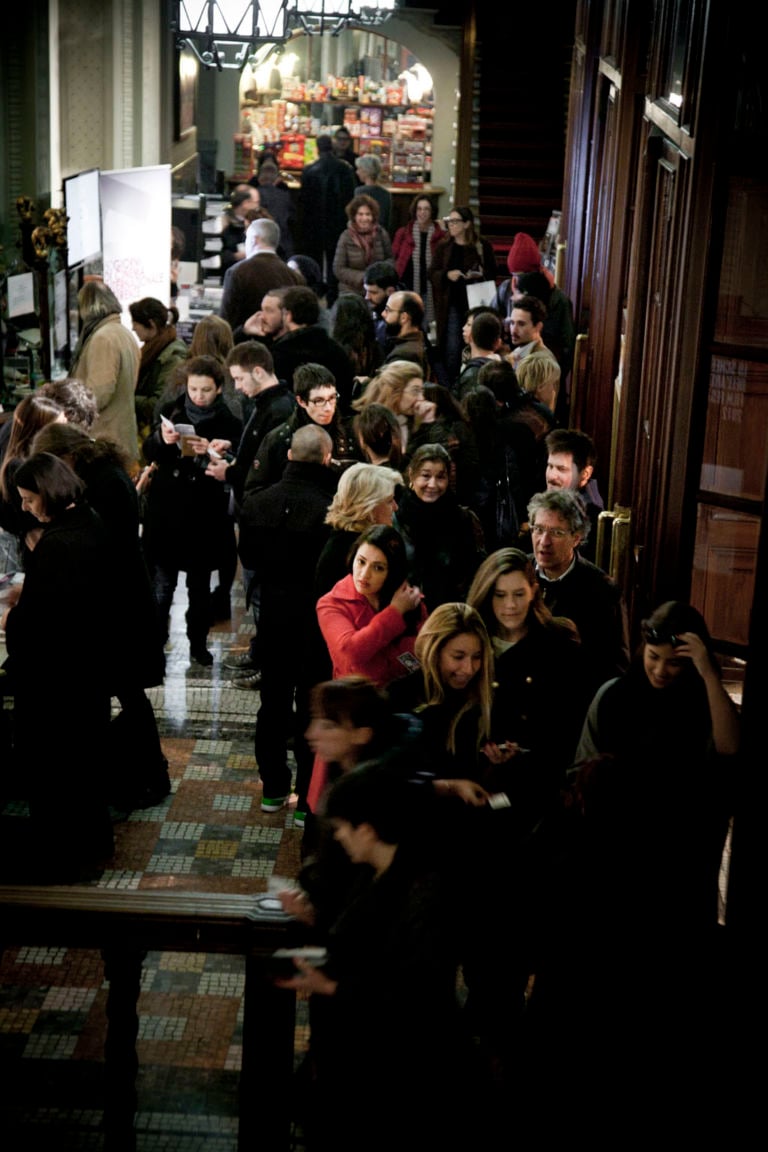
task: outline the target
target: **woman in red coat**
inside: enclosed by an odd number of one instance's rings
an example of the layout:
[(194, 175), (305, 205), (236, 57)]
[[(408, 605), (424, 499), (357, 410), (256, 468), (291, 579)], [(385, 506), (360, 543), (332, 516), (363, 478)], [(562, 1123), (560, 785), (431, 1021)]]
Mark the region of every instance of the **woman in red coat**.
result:
[(416, 636), (427, 614), (420, 589), (406, 583), (407, 560), (403, 540), (397, 530), (385, 525), (374, 525), (361, 534), (357, 540), (350, 574), (335, 584), (331, 591), (319, 599), (317, 605), (318, 621), (332, 661), (334, 678), (357, 674), (366, 676), (382, 687), (409, 671), (409, 664), (400, 659), (405, 654), (412, 653)]
[(428, 275), (435, 249), (440, 240), (444, 239), (446, 234), (438, 222), (434, 220), (432, 203), (428, 196), (418, 195), (412, 201), (409, 211), (410, 222), (396, 231), (393, 239), (392, 252), (398, 274), (406, 288), (419, 294), (424, 302), (426, 320), (429, 325), (435, 319), (431, 283)]

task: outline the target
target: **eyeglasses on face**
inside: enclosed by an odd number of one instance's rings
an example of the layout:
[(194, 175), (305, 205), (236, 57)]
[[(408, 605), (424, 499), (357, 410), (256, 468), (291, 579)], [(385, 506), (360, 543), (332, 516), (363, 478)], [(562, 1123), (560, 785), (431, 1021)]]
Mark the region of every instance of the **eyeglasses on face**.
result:
[(534, 524), (531, 528), (532, 535), (538, 537), (547, 534), (554, 539), (561, 539), (572, 534), (570, 530), (559, 528), (551, 528)]
[(462, 218), (458, 217), (444, 217), (443, 222), (449, 225), (454, 224), (461, 224), (466, 223)]
[(310, 397), (307, 402), (310, 405), (320, 407), (331, 407), (336, 405), (338, 398), (338, 392), (332, 396), (320, 397)]

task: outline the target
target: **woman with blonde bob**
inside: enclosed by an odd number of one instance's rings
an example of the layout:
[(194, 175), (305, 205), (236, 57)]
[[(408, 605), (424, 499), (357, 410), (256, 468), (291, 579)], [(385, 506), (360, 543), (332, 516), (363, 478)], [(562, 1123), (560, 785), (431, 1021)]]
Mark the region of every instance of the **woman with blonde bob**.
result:
[(547, 349), (540, 349), (532, 352), (521, 360), (516, 370), (517, 382), (521, 389), (547, 408), (554, 414), (561, 375), (561, 368), (554, 356)]
[(399, 473), (387, 467), (358, 462), (344, 471), (326, 517), (326, 522), (332, 530), (319, 559), (316, 571), (315, 589), (317, 598), (331, 589), (336, 582), (344, 577), (349, 570), (350, 553), (359, 535), (374, 524), (391, 525), (397, 505), (395, 493), (402, 485), (402, 478)]
[(358, 533), (373, 523), (390, 523), (395, 504), (394, 493), (397, 487), (402, 484), (402, 476), (396, 471), (387, 467), (358, 462), (342, 474), (337, 491), (329, 508), (326, 521), (333, 529), (341, 529)]

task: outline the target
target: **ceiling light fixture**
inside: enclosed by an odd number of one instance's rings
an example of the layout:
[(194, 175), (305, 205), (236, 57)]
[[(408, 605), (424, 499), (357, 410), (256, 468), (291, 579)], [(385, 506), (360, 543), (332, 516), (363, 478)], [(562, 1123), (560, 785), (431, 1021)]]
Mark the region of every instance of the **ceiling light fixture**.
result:
[(176, 35), (178, 48), (190, 48), (202, 65), (209, 68), (241, 70), (259, 45), (284, 43), (296, 30), (312, 35), (327, 33), (337, 35), (346, 27), (373, 28), (382, 25), (397, 7), (397, 0), (377, 0), (375, 4), (363, 3), (359, 0), (206, 0), (172, 0), (171, 28)]

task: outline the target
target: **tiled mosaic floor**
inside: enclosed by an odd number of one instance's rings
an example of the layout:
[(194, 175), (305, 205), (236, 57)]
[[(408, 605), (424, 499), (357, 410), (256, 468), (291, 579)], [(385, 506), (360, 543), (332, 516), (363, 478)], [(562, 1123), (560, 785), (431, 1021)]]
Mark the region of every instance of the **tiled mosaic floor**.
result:
[[(112, 866), (90, 886), (106, 889), (173, 888), (177, 890), (247, 894), (265, 891), (269, 876), (295, 876), (299, 861), (299, 832), (293, 829), (293, 805), (274, 815), (260, 813), (261, 788), (253, 755), (253, 728), (260, 697), (256, 691), (236, 688), (220, 658), (233, 648), (244, 648), (251, 633), (238, 585), (233, 592), (233, 620), (212, 630), (208, 642), (216, 661), (211, 669), (190, 665), (184, 629), (184, 586), (174, 604), (166, 683), (151, 694), (173, 783), (172, 794), (156, 808), (135, 812), (115, 826), (116, 850)], [(31, 1141), (63, 1151), (102, 1150), (103, 1058), (107, 988), (100, 953), (74, 949), (25, 947), (22, 940), (6, 947), (0, 966), (0, 1065), (3, 1091), (0, 1100), (0, 1146), (12, 1152)], [(239, 957), (151, 952), (144, 963), (139, 1009), (136, 1152), (235, 1152), (237, 1139), (237, 1106), (242, 1018), (243, 962)], [(24, 807), (10, 803), (0, 816), (0, 822), (18, 819)], [(307, 1040), (301, 1004), (298, 1011), (297, 1052)]]

